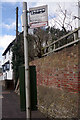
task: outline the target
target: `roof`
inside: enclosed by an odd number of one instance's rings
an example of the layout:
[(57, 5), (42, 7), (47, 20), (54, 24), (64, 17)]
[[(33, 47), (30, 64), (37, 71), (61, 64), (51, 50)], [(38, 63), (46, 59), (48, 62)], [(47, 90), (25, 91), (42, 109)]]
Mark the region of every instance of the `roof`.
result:
[(7, 51), (11, 48), (16, 39), (14, 39), (8, 46), (3, 53), (2, 56), (6, 55)]
[[(3, 53), (2, 56), (6, 55), (6, 54), (12, 46), (14, 43), (16, 39), (16, 37), (8, 46)], [(18, 34), (20, 35), (24, 33), (22, 32), (20, 33)]]

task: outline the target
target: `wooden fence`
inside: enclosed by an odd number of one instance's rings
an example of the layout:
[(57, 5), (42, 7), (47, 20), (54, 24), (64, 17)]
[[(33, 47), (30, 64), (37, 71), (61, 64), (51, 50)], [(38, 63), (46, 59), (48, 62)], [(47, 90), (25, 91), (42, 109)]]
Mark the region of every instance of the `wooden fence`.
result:
[[(56, 40), (50, 44), (44, 47), (43, 49), (45, 54), (42, 55), (45, 56), (51, 54), (49, 53), (55, 52), (69, 46), (77, 43), (80, 41), (80, 27), (78, 28), (73, 31), (72, 31), (69, 33)], [(45, 52), (46, 51), (48, 52)]]

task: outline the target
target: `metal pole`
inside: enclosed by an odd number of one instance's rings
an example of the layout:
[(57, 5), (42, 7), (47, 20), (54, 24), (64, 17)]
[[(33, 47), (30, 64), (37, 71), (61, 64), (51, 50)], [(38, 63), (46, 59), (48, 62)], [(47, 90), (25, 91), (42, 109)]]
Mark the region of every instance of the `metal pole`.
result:
[[(16, 38), (15, 43), (17, 43), (18, 39), (18, 7), (16, 7)], [(15, 72), (13, 70), (13, 76), (14, 84), (14, 88), (16, 88), (16, 83)], [(15, 63), (16, 61), (17, 56), (15, 54)]]
[[(80, 0), (78, 3), (78, 27), (80, 27)], [(80, 40), (80, 30), (78, 30), (78, 37)]]
[(18, 7), (16, 7), (16, 43), (18, 39)]
[(23, 2), (23, 20), (24, 24), (23, 22), (24, 30), (24, 50), (25, 64), (25, 81), (26, 95), (26, 118), (30, 119), (31, 117), (30, 103), (30, 85), (29, 72), (29, 67), (28, 54), (28, 42), (27, 38), (28, 32), (28, 25), (27, 12), (27, 3), (25, 2)]

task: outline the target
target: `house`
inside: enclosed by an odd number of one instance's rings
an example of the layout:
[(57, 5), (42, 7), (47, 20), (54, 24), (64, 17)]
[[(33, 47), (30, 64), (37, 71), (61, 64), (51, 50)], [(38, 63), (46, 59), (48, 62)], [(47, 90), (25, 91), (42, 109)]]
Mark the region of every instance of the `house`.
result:
[[(7, 47), (5, 50), (2, 55), (3, 57), (2, 70), (3, 68), (3, 80), (5, 80), (5, 85), (6, 83), (8, 87), (9, 84), (9, 86), (13, 84), (14, 84), (13, 75), (12, 62), (12, 53), (13, 55), (12, 51), (12, 47), (14, 44), (16, 40), (16, 37)], [(19, 33), (18, 36), (22, 34), (24, 33)]]
[(3, 57), (3, 61), (2, 65), (3, 71), (3, 80), (12, 80), (13, 79), (13, 75), (12, 64), (11, 65), (12, 59), (12, 50), (11, 49), (13, 44), (15, 40), (13, 40), (8, 46), (5, 50), (2, 55)]
[(3, 60), (2, 67), (3, 77), (2, 77), (5, 82), (5, 86), (6, 88), (10, 88), (11, 85), (12, 89), (14, 85), (13, 76), (13, 71), (11, 61), (12, 63), (12, 50), (11, 50), (14, 43), (16, 39), (14, 39), (8, 46), (5, 50), (2, 55), (3, 56)]

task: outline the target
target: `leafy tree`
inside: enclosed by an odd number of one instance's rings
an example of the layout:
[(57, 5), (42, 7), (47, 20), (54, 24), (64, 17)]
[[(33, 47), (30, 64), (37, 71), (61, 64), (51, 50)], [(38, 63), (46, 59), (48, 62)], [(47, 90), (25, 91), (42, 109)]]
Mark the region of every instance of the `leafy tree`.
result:
[(13, 55), (12, 58), (12, 67), (14, 75), (15, 85), (16, 85), (19, 75), (18, 68), (19, 70), (19, 65), (20, 67), (23, 63), (24, 65), (24, 54), (23, 49), (24, 51), (23, 42), (23, 34), (20, 34), (18, 37), (18, 42), (15, 42), (12, 48)]
[(44, 53), (43, 49), (45, 45), (48, 45), (49, 37), (47, 30), (45, 29), (44, 29), (39, 28), (35, 30), (34, 35), (35, 36), (34, 39), (34, 45), (35, 57), (41, 58)]
[[(19, 66), (23, 65), (24, 63), (24, 42), (23, 33), (21, 33), (18, 37), (18, 41), (17, 42), (15, 41), (13, 46), (12, 49), (13, 56), (12, 57), (12, 67), (14, 75), (15, 85), (16, 86), (19, 76)], [(29, 49), (28, 47), (29, 51), (29, 62), (33, 60), (34, 60), (34, 40), (33, 42), (34, 36), (30, 35), (28, 35), (28, 45)]]
[[(51, 43), (57, 40), (61, 37), (69, 33), (71, 31), (69, 30), (64, 31), (64, 29), (59, 30), (61, 29), (57, 28), (55, 28), (55, 26), (51, 27), (49, 27), (47, 28), (47, 32), (50, 32), (52, 39)], [(70, 36), (59, 41), (55, 44), (55, 48), (57, 48), (62, 46), (74, 40), (73, 35)], [(49, 47), (53, 48), (50, 50), (54, 49), (54, 45)], [(48, 51), (49, 53), (49, 49), (47, 47)]]
[[(41, 58), (44, 53), (48, 52), (48, 49), (46, 49), (45, 52), (43, 48), (46, 47), (44, 46), (51, 44), (49, 43), (52, 42), (56, 40), (65, 34), (66, 34), (70, 31), (66, 31), (66, 32), (63, 30), (61, 30), (57, 28), (57, 29), (54, 27), (48, 27), (47, 29), (43, 29), (39, 28), (35, 30), (34, 29), (34, 34), (32, 35), (28, 34), (28, 42), (29, 58), (29, 62), (37, 58)], [(23, 65), (24, 63), (24, 42), (23, 33), (21, 33), (18, 37), (18, 41), (14, 43), (13, 47), (12, 48), (13, 55), (12, 58), (12, 66), (14, 74), (15, 84), (15, 86), (19, 77), (19, 71), (18, 73), (19, 66)], [(65, 39), (64, 42), (63, 41), (59, 43), (56, 44), (56, 47), (60, 47), (58, 46), (65, 44)], [(51, 41), (50, 40), (50, 33), (51, 35)]]

